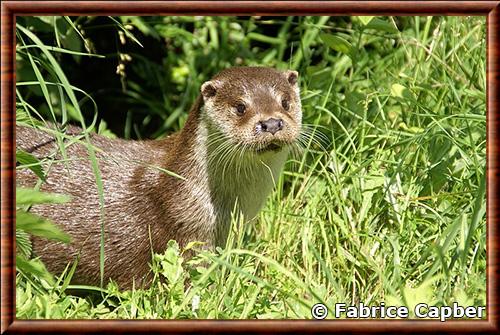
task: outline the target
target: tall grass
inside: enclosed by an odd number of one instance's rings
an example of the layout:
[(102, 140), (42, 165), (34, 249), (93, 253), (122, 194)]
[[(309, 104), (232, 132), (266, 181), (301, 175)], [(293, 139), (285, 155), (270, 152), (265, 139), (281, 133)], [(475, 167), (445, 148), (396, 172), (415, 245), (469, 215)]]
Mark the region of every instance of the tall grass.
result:
[[(56, 133), (63, 150), (64, 124), (73, 120), (88, 130), (111, 136), (113, 131), (126, 138), (161, 137), (180, 128), (202, 82), (223, 68), (235, 65), (262, 65), (299, 70), (305, 128), (318, 140), (308, 142), (303, 154), (291, 156), (273, 194), (257, 219), (247, 224), (235, 216), (226, 247), (212, 252), (201, 252), (187, 262), (175, 242), (169, 242), (164, 254), (155, 255), (151, 265), (156, 279), (148, 290), (121, 291), (112, 283), (102, 288), (70, 285), (71, 267), (53, 284), (40, 275), (20, 272), (17, 277), (16, 309), (18, 318), (311, 318), (310, 306), (320, 301), (331, 307), (337, 302), (376, 305), (380, 303), (413, 306), (418, 303), (485, 305), (486, 275), (485, 165), (486, 160), (485, 43), (485, 17), (298, 17), (270, 18), (192, 17), (46, 18), (19, 18), (18, 73), (17, 92), (18, 120), (55, 120), (63, 125)], [(100, 108), (116, 103), (113, 96), (88, 93), (80, 101), (75, 98), (77, 90), (66, 77), (72, 66), (107, 48), (95, 33), (107, 29), (116, 36), (115, 51), (101, 60), (114, 59), (113, 71), (122, 103), (117, 111), (119, 128), (96, 117), (92, 98)], [(161, 60), (148, 58), (147, 42), (161, 44)], [(38, 166), (25, 160), (18, 168)], [(59, 54), (59, 66), (51, 60)]]

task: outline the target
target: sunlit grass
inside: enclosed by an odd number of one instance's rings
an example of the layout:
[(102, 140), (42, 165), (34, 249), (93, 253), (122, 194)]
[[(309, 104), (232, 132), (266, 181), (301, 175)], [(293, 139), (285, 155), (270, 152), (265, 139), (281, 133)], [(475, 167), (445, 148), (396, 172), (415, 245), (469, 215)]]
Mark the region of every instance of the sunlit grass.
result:
[[(234, 58), (232, 40), (241, 38), (241, 48), (247, 57), (243, 65), (289, 66), (299, 71), (305, 124), (316, 134), (303, 153), (291, 156), (274, 192), (257, 218), (248, 224), (235, 217), (227, 245), (211, 253), (201, 252), (193, 259), (185, 261), (175, 243), (170, 242), (165, 254), (155, 256), (152, 266), (156, 278), (149, 290), (120, 291), (111, 283), (103, 289), (71, 285), (63, 280), (72, 274), (71, 267), (56, 286), (26, 271), (19, 271), (17, 278), (16, 310), (18, 318), (311, 318), (310, 307), (319, 301), (331, 307), (336, 303), (376, 305), (381, 303), (412, 306), (420, 302), (436, 305), (448, 305), (455, 301), (463, 305), (486, 305), (486, 269), (485, 170), (486, 163), (485, 46), (485, 18), (456, 17), (348, 19), (351, 24), (337, 24), (333, 17), (304, 17), (297, 20), (283, 18), (266, 21), (238, 21), (239, 29), (235, 29), (231, 18), (206, 19), (197, 23), (198, 35), (191, 33), (181, 18), (177, 27), (191, 43), (181, 47), (182, 66), (177, 63), (180, 89), (190, 93), (176, 98), (178, 105), (169, 107), (168, 93), (154, 101), (137, 83), (128, 83), (130, 102), (147, 104), (153, 114), (161, 115), (163, 122), (151, 137), (157, 137), (175, 130), (183, 121), (189, 104), (206, 75), (231, 64), (229, 60)], [(47, 106), (54, 105), (41, 116), (50, 121), (49, 115), (60, 122), (71, 115), (62, 111), (79, 103), (72, 100), (62, 109), (60, 101), (51, 101), (50, 81), (64, 78), (56, 71), (56, 79), (36, 78)], [(204, 49), (221, 56), (198, 78), (183, 78), (181, 73), (196, 71)], [(34, 117), (40, 106), (32, 105), (18, 90), (18, 108)], [(161, 35), (175, 26), (151, 19), (149, 29)], [(41, 55), (24, 57), (34, 69), (39, 61), (50, 69), (56, 66)], [(123, 133), (143, 136), (141, 126), (129, 121)], [(155, 67), (152, 62), (142, 59), (137, 66), (142, 69)], [(253, 41), (259, 41), (258, 56), (250, 53)], [(268, 37), (266, 26), (276, 24), (280, 27)], [(63, 82), (64, 93), (74, 89)], [(164, 79), (151, 77), (160, 87)], [(214, 29), (214, 22), (227, 30)], [(46, 69), (38, 71), (40, 75), (51, 72)]]

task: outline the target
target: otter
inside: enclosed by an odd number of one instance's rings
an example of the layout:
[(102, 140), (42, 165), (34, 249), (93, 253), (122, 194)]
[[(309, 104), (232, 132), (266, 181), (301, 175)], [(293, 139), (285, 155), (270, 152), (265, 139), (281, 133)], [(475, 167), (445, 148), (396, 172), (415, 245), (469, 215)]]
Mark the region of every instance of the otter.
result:
[[(302, 114), (297, 71), (288, 70), (283, 71), (264, 67), (234, 67), (223, 70), (201, 86), (201, 91), (193, 105), (183, 129), (163, 139), (139, 141), (109, 138), (92, 133), (89, 138), (95, 150), (104, 191), (104, 217), (105, 281), (112, 279), (122, 288), (146, 285), (152, 252), (163, 253), (169, 239), (176, 240), (181, 247), (192, 241), (203, 241), (206, 249), (224, 245), (229, 231), (232, 213), (236, 210), (247, 219), (255, 218), (278, 178), (291, 148), (300, 134)], [(67, 194), (72, 198), (69, 203), (34, 205), (31, 212), (50, 219), (72, 237), (69, 244), (33, 237), (33, 249), (52, 273), (61, 273), (68, 263), (79, 257), (77, 268), (72, 279), (72, 283), (98, 285), (100, 281), (99, 259), (101, 232), (101, 215), (99, 195), (85, 140), (66, 142), (66, 153), (69, 161), (62, 162), (54, 136), (45, 131), (31, 127), (17, 125), (16, 130), (16, 146), (40, 159), (51, 156), (57, 158), (47, 169), (46, 181), (41, 184), (41, 191)], [(29, 169), (17, 170), (16, 183), (21, 186), (30, 187), (36, 184), (38, 177)], [(65, 132), (71, 135), (81, 134), (82, 129), (70, 125)]]

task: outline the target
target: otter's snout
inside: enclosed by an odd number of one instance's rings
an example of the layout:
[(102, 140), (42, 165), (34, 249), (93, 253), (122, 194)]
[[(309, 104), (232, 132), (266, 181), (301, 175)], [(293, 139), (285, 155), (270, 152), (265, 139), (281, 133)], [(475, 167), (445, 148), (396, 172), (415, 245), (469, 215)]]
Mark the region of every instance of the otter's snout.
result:
[(277, 132), (283, 129), (283, 125), (284, 123), (282, 119), (269, 118), (268, 120), (263, 121), (259, 121), (258, 126), (261, 130), (265, 132), (269, 132), (274, 135)]

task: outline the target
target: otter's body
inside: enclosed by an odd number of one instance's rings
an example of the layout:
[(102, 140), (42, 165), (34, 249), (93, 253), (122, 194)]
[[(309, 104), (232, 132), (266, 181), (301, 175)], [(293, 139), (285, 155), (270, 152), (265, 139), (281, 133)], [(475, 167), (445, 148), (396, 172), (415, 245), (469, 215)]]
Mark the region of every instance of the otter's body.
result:
[[(131, 141), (107, 138), (94, 134), (89, 137), (95, 149), (104, 191), (105, 264), (105, 279), (113, 279), (123, 287), (131, 287), (133, 279), (137, 285), (145, 284), (152, 252), (163, 252), (169, 239), (176, 239), (181, 246), (193, 241), (204, 241), (207, 247), (224, 244), (231, 219), (231, 212), (237, 209), (249, 220), (257, 214), (278, 178), (288, 153), (289, 144), (293, 143), (300, 131), (301, 113), (295, 71), (282, 72), (265, 68), (233, 68), (224, 71), (202, 87), (202, 93), (195, 103), (183, 129), (163, 140), (149, 141)], [(41, 187), (42, 191), (69, 194), (72, 199), (70, 203), (33, 206), (32, 212), (51, 219), (71, 236), (72, 243), (66, 244), (34, 238), (33, 248), (52, 272), (60, 273), (68, 263), (80, 255), (78, 266), (74, 278), (75, 283), (98, 284), (100, 276), (99, 259), (101, 228), (101, 215), (96, 179), (89, 157), (89, 152), (83, 140), (73, 143), (65, 142), (69, 162), (55, 162), (46, 168), (47, 178)], [(53, 137), (45, 132), (31, 128), (18, 126), (16, 136), (17, 147), (31, 153), (40, 159), (56, 154), (56, 160), (61, 158)], [(17, 171), (17, 183), (22, 186), (34, 186), (38, 178), (29, 170), (25, 169)], [(286, 95), (290, 101), (286, 104), (294, 104), (293, 116), (289, 107), (282, 111), (271, 100)], [(81, 133), (80, 129), (72, 127), (67, 130), (72, 133)], [(169, 175), (165, 170), (179, 174), (182, 178)], [(241, 104), (245, 106), (243, 114)]]

